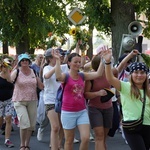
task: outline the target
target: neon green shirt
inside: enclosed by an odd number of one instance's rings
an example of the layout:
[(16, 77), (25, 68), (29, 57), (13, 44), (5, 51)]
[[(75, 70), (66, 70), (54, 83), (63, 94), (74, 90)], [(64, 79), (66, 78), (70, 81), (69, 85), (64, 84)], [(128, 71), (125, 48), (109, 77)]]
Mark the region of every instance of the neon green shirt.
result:
[[(130, 90), (131, 86), (130, 82), (125, 82), (121, 81), (121, 92), (120, 90), (121, 102), (122, 106), (123, 118), (124, 121), (131, 120), (135, 120), (140, 118), (141, 116), (142, 108), (143, 104), (140, 100), (133, 97), (132, 96), (132, 100), (131, 97)], [(150, 125), (150, 100), (146, 95), (146, 100), (144, 114), (144, 119), (143, 124), (146, 125)], [(143, 90), (140, 90), (142, 98), (143, 98)]]

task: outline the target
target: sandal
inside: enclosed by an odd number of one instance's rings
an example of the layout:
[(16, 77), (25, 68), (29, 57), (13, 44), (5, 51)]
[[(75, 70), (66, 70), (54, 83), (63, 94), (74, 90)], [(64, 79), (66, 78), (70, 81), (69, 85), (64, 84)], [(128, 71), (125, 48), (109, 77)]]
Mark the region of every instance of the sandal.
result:
[(30, 147), (29, 146), (25, 146), (25, 150), (26, 149), (30, 150)]
[(27, 147), (23, 146), (20, 146), (20, 150), (23, 148), (25, 149)]

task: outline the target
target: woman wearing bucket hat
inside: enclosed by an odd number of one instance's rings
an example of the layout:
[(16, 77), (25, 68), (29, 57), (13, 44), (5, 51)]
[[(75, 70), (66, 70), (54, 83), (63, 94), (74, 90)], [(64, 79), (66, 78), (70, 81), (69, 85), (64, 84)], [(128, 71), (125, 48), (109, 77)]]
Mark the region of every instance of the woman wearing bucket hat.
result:
[[(14, 70), (11, 74), (11, 79), (12, 81), (16, 80), (15, 83), (14, 87), (14, 91), (12, 99), (13, 103), (14, 101), (14, 106), (19, 120), (20, 126), (20, 139), (21, 141), (20, 146), (20, 150), (29, 150), (29, 144), (32, 131), (35, 129), (37, 112), (37, 94), (36, 90), (38, 85), (38, 88), (43, 89), (44, 87), (42, 83), (38, 77), (36, 75), (33, 70), (33, 69), (30, 68), (31, 61), (29, 55), (25, 53), (26, 54), (20, 54), (18, 57), (18, 69), (20, 70)], [(17, 80), (16, 78), (17, 76)]]
[(14, 145), (10, 140), (11, 130), (12, 129), (11, 122), (14, 109), (12, 101), (13, 89), (14, 89), (13, 82), (12, 84), (10, 78), (11, 64), (8, 58), (5, 58), (5, 59), (1, 61), (0, 66), (0, 127), (1, 129), (3, 122), (4, 117), (5, 119), (5, 124), (6, 122), (5, 131), (5, 145), (10, 148), (15, 146)]
[[(106, 48), (103, 52), (103, 57), (105, 60), (105, 71), (107, 79), (111, 85), (112, 85), (120, 92), (122, 108), (123, 116), (123, 120), (126, 121), (136, 120), (140, 118), (141, 118), (141, 114), (144, 101), (145, 101), (145, 106), (143, 118), (142, 128), (140, 131), (132, 133), (126, 132), (128, 131), (124, 129), (126, 128), (123, 128), (126, 139), (129, 145), (132, 150), (149, 150), (150, 146), (150, 96), (150, 92), (147, 72), (148, 74), (148, 69), (146, 65), (144, 63), (140, 62), (135, 62), (130, 65), (130, 75), (129, 82), (120, 81), (119, 79), (113, 76), (111, 69), (111, 61), (112, 51)], [(134, 51), (129, 54), (130, 55), (128, 56), (134, 55)]]

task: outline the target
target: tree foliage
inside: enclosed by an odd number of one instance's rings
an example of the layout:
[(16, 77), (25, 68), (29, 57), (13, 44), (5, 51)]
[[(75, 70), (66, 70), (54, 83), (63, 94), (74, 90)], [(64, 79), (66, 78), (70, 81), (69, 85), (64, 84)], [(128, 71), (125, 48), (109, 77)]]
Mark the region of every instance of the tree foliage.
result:
[[(130, 22), (135, 20), (135, 11), (138, 16), (143, 12), (150, 21), (150, 1), (148, 0), (95, 0), (33, 0), (1, 0), (0, 5), (0, 30), (1, 28), (0, 36), (0, 40), (5, 41), (9, 41), (9, 45), (16, 45), (18, 50), (17, 53), (25, 52), (38, 46), (44, 45), (49, 32), (62, 36), (64, 33), (68, 33), (69, 28), (72, 24), (67, 17), (68, 12), (72, 10), (76, 7), (82, 10), (83, 14), (87, 16), (87, 19), (81, 25), (87, 25), (91, 34), (94, 28), (105, 33), (105, 34), (112, 35), (112, 46), (114, 49), (115, 59), (117, 59), (119, 51), (121, 40), (122, 34), (128, 33), (128, 26)], [(150, 37), (150, 22), (148, 21), (143, 21), (145, 26), (143, 33), (145, 37)], [(91, 52), (90, 55), (92, 55), (92, 36), (89, 40), (91, 49), (87, 52)]]
[(0, 22), (1, 36), (0, 38), (2, 41), (6, 40), (10, 42), (10, 44), (16, 43), (15, 44), (18, 48), (18, 45), (20, 49), (18, 52), (28, 51), (29, 48), (34, 48), (44, 41), (46, 39), (48, 32), (56, 32), (60, 34), (61, 34), (67, 31), (68, 27), (68, 20), (66, 16), (65, 4), (60, 2), (56, 0), (25, 0), (27, 1), (21, 0), (12, 0), (14, 1), (9, 0), (5, 1), (6, 0), (2, 0), (0, 3)]

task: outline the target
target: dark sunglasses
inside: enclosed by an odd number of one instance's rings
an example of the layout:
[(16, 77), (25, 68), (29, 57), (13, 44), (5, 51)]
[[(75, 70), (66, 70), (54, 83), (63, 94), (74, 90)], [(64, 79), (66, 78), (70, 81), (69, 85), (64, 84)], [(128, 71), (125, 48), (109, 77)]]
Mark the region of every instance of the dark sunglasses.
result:
[(24, 61), (22, 62), (27, 61), (28, 61), (28, 59), (23, 59), (20, 61)]

